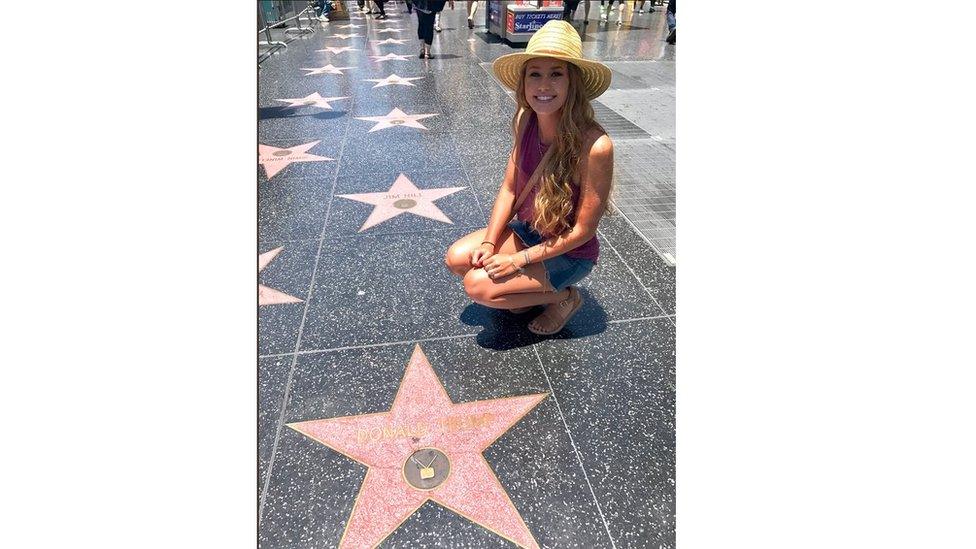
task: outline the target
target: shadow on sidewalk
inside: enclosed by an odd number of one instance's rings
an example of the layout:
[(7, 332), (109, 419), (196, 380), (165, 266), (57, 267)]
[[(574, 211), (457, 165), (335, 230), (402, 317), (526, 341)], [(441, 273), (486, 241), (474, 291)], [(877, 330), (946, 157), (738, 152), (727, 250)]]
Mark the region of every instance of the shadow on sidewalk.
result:
[(494, 309), (473, 303), (466, 307), (460, 316), (460, 321), (469, 326), (480, 326), (484, 328), (476, 337), (477, 343), (482, 347), (495, 350), (508, 350), (532, 345), (548, 339), (569, 339), (597, 335), (604, 332), (607, 326), (606, 315), (604, 310), (585, 288), (579, 288), (585, 301), (582, 307), (561, 332), (551, 336), (539, 336), (530, 332), (526, 326), (542, 311), (542, 307), (537, 307), (526, 313), (518, 315), (502, 310)]
[(321, 120), (328, 120), (341, 118), (349, 112), (336, 110), (324, 111), (312, 114), (305, 114), (301, 115), (297, 114), (297, 108), (284, 106), (282, 107), (274, 106), (276, 107), (262, 107), (258, 109), (258, 119), (263, 120), (281, 118), (294, 118), (309, 117)]

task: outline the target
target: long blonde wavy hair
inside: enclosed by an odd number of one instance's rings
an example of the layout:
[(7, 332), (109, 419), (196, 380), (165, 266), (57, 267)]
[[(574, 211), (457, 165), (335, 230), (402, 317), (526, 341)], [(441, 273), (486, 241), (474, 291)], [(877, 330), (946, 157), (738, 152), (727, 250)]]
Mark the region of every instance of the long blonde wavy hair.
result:
[[(582, 153), (583, 137), (586, 131), (594, 127), (605, 133), (604, 129), (595, 119), (594, 110), (586, 97), (581, 72), (574, 64), (567, 62), (569, 82), (567, 99), (562, 107), (555, 140), (550, 146), (554, 149), (542, 171), (534, 201), (535, 216), (532, 223), (535, 230), (544, 235), (557, 235), (571, 228), (569, 217), (573, 207), (572, 185), (580, 167)], [(525, 64), (521, 72), (515, 96), (518, 107), (512, 121), (513, 133), (519, 140), (518, 129), (520, 114), (528, 115), (533, 112), (525, 97)]]

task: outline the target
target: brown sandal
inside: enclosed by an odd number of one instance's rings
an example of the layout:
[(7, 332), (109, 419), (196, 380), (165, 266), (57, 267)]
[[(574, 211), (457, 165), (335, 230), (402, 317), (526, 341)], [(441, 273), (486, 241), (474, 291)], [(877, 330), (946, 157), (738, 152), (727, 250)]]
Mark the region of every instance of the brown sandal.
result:
[(523, 314), (531, 310), (536, 306), (530, 306), (526, 307), (509, 309), (508, 310), (509, 313), (518, 315), (519, 314)]
[[(535, 334), (544, 336), (553, 335), (563, 330), (566, 324), (582, 306), (583, 302), (583, 297), (575, 287), (569, 286), (570, 296), (566, 299), (562, 301), (549, 304), (542, 313), (529, 323), (528, 330)], [(533, 323), (541, 319), (543, 321), (556, 326), (551, 330), (546, 330), (534, 327)]]

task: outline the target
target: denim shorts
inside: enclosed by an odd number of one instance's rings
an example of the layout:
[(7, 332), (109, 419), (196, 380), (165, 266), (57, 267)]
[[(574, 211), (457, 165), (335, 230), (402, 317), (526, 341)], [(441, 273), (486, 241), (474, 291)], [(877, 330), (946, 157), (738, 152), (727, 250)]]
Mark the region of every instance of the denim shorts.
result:
[[(543, 263), (549, 283), (557, 292), (580, 281), (590, 273), (595, 264), (592, 260), (568, 257), (563, 254), (552, 258), (545, 259)], [(526, 221), (514, 220), (507, 225), (520, 239), (526, 247), (535, 246), (544, 240), (542, 236), (532, 228)]]

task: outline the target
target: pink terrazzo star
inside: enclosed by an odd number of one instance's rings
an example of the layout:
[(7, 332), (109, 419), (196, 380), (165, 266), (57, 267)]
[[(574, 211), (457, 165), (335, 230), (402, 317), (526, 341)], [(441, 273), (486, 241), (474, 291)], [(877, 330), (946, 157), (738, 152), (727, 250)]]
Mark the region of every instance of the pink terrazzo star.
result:
[(399, 215), (407, 212), (450, 224), (454, 224), (434, 203), (434, 201), (462, 190), (467, 187), (460, 187), (425, 189), (419, 189), (402, 172), (388, 191), (382, 192), (336, 195), (343, 198), (374, 205), (374, 209), (358, 232), (361, 232)]
[(334, 47), (328, 46), (320, 50), (315, 50), (318, 52), (329, 52), (335, 54), (337, 54), (349, 51), (359, 51), (358, 49), (347, 46), (339, 47)]
[(418, 121), (431, 117), (439, 115), (435, 113), (418, 114), (410, 115), (395, 107), (387, 115), (368, 117), (353, 117), (360, 120), (377, 122), (368, 132), (369, 133), (397, 126), (403, 126), (426, 130), (428, 129)]
[(328, 74), (343, 75), (343, 70), (347, 70), (356, 67), (336, 67), (331, 64), (318, 68), (303, 68), (299, 69), (307, 71), (306, 76), (313, 75), (324, 74)]
[[(293, 303), (297, 303), (302, 302), (302, 300), (275, 289), (259, 284), (258, 288), (259, 306), (276, 304)], [(279, 247), (259, 255), (259, 274), (283, 249), (283, 247)]]
[(400, 39), (388, 38), (381, 41), (373, 40), (373, 42), (378, 45), (393, 44), (402, 44), (408, 41), (404, 39)]
[(367, 81), (378, 83), (372, 87), (375, 88), (393, 85), (411, 86), (415, 87), (417, 86), (410, 81), (422, 79), (425, 77), (400, 77), (396, 74), (392, 74), (387, 77), (380, 79), (364, 79)]
[(292, 98), (274, 99), (277, 101), (289, 103), (289, 107), (313, 106), (329, 110), (333, 110), (330, 102), (349, 98), (349, 96), (335, 97), (322, 97), (317, 91), (311, 94), (302, 98)]
[(259, 144), (259, 162), (265, 169), (267, 178), (270, 179), (279, 172), (292, 163), (301, 162), (324, 161), (330, 161), (335, 159), (327, 157), (307, 153), (308, 150), (316, 146), (321, 141), (314, 141), (314, 142), (298, 145), (288, 148), (279, 148), (263, 144)]
[[(450, 399), (420, 346), (416, 345), (391, 409), (385, 412), (290, 423), (289, 427), (368, 467), (367, 472), (339, 544), (340, 548), (369, 548), (377, 546), (429, 499), (520, 546), (535, 549), (539, 546), (482, 453), (546, 397), (546, 393), (454, 404)], [(432, 473), (431, 483), (440, 483), (430, 489), (421, 489), (408, 480), (406, 470), (412, 467), (415, 451), (434, 448), (444, 457)]]
[(411, 59), (407, 56), (393, 53), (389, 53), (383, 56), (369, 56), (376, 62), (381, 62), (385, 61), (394, 60), (405, 61)]

